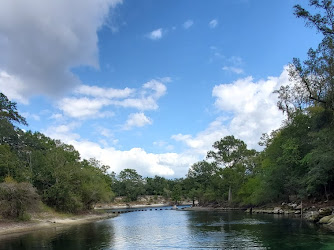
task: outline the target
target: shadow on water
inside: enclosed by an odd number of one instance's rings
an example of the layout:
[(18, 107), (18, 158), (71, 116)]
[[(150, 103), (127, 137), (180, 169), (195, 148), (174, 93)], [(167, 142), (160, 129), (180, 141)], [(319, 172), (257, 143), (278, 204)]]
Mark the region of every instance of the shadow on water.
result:
[(189, 220), (189, 226), (194, 234), (206, 234), (206, 238), (215, 238), (216, 246), (222, 249), (313, 249), (334, 249), (334, 237), (333, 233), (313, 223), (309, 223), (303, 220), (280, 215), (251, 215), (240, 212), (208, 212), (203, 211), (195, 213), (188, 214)]
[(34, 232), (17, 234), (0, 238), (0, 249), (12, 250), (25, 249), (101, 249), (113, 245), (114, 238), (113, 237), (114, 228), (112, 223), (105, 223), (105, 221), (101, 221), (97, 222), (79, 225), (75, 225), (68, 227), (57, 227), (49, 229), (39, 230)]

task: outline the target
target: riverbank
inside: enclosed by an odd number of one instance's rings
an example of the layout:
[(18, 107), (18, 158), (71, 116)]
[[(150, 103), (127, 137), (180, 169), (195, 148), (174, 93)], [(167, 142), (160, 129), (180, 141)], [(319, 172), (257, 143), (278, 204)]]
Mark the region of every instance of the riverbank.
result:
[(286, 203), (284, 202), (278, 205), (274, 206), (269, 206), (257, 208), (248, 208), (245, 212), (254, 213), (277, 214), (287, 215), (288, 216), (299, 217), (307, 221), (315, 223), (320, 224), (333, 231), (334, 231), (334, 201), (326, 201), (328, 202), (310, 203)]
[[(122, 197), (116, 198), (114, 202), (110, 203), (103, 203), (97, 204), (94, 208), (94, 210), (89, 213), (77, 215), (69, 214), (63, 214), (56, 212), (51, 208), (44, 205), (40, 208), (41, 211), (35, 213), (31, 213), (28, 215), (32, 218), (27, 221), (5, 220), (0, 218), (0, 236), (3, 236), (11, 234), (26, 232), (40, 230), (46, 228), (64, 227), (79, 224), (87, 223), (89, 222), (107, 219), (115, 217), (119, 213), (108, 213), (103, 210), (132, 209), (139, 209), (160, 207), (171, 206), (170, 200), (166, 199), (161, 196), (141, 196), (137, 201), (129, 202), (124, 202)], [(184, 205), (190, 205), (190, 201), (183, 201)]]
[[(123, 209), (140, 208), (144, 208), (161, 207), (174, 205), (174, 204), (170, 199), (166, 199), (166, 198), (162, 196), (144, 195), (138, 197), (137, 201), (125, 201), (126, 197), (116, 197), (114, 201), (112, 202), (95, 204), (97, 205), (93, 208), (96, 210), (115, 209)], [(192, 205), (192, 201), (190, 200), (185, 200), (181, 202), (177, 205)]]
[(110, 203), (112, 204), (101, 204), (95, 207), (94, 209), (97, 210), (115, 209), (122, 209), (139, 208), (145, 208), (156, 207), (160, 207), (169, 206), (169, 204), (168, 203), (164, 203), (148, 204), (114, 204)]
[(197, 206), (183, 209), (185, 210), (194, 211), (221, 211), (242, 210), (247, 213), (258, 214), (273, 214), (277, 215), (288, 216), (296, 218), (301, 218), (307, 221), (319, 224), (333, 231), (334, 231), (334, 200), (319, 202), (318, 203), (304, 202), (297, 202), (285, 203), (287, 202), (268, 204), (264, 206), (254, 207), (227, 207)]
[(39, 230), (47, 228), (63, 227), (86, 223), (96, 221), (112, 218), (118, 215), (107, 213), (95, 213), (94, 212), (90, 213), (77, 215), (59, 215), (59, 216), (52, 214), (34, 214), (31, 220), (24, 222), (20, 221), (6, 220), (0, 220), (0, 236), (2, 236), (10, 234), (27, 232)]

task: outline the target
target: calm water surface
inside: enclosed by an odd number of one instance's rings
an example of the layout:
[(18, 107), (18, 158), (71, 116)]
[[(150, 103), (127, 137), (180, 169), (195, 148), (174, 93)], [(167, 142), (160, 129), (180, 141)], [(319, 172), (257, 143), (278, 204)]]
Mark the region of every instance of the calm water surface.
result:
[(22, 234), (8, 236), (0, 238), (0, 249), (103, 249), (313, 249), (334, 249), (334, 234), (318, 226), (296, 219), (287, 218), (282, 216), (266, 215), (249, 215), (242, 212), (200, 212), (196, 211), (154, 210), (123, 214), (115, 218), (97, 222), (65, 228), (57, 228)]

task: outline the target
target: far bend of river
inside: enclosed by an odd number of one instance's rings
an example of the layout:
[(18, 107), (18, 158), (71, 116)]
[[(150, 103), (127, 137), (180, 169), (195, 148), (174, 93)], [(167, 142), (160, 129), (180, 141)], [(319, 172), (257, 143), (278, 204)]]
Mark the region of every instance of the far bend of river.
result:
[(6, 236), (0, 238), (0, 249), (16, 250), (21, 249), (109, 249), (313, 249), (334, 249), (334, 233), (316, 225), (297, 219), (288, 218), (283, 216), (267, 215), (251, 215), (240, 212), (194, 211), (158, 210), (149, 211), (145, 211), (122, 214), (115, 218), (71, 227), (46, 229), (29, 233)]

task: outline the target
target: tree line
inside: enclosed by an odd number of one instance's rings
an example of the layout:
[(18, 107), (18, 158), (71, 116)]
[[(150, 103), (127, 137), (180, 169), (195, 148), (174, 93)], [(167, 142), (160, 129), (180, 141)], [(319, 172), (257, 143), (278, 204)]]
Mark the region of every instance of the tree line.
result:
[(5, 95), (0, 92), (0, 214), (5, 217), (23, 217), (25, 212), (40, 200), (47, 205), (60, 211), (75, 212), (92, 209), (97, 202), (111, 201), (115, 195), (124, 196), (127, 201), (135, 201), (139, 195), (160, 195), (177, 202), (185, 198), (196, 200), (202, 205), (212, 204), (223, 205), (227, 203), (236, 205), (253, 206), (276, 201), (330, 199), (334, 196), (334, 84), (334, 6), (331, 0), (310, 0), (311, 7), (320, 12), (312, 14), (299, 5), (295, 5), (295, 15), (306, 20), (307, 25), (315, 27), (324, 37), (318, 48), (309, 50), (307, 59), (302, 62), (298, 59), (294, 59), (289, 68), (291, 83), (276, 90), (279, 99), (277, 106), (288, 116), (282, 126), (269, 134), (263, 134), (260, 143), (264, 149), (260, 152), (249, 149), (243, 141), (231, 135), (220, 139), (213, 144), (205, 159), (192, 165), (184, 178), (170, 180), (159, 176), (143, 178), (136, 170), (129, 168), (125, 169), (118, 174), (108, 172), (109, 167), (94, 159), (87, 160), (81, 159), (78, 151), (72, 146), (50, 138), (39, 132), (23, 131), (18, 125), (27, 125), (26, 119), (17, 112), (16, 103), (9, 101)]
[[(27, 124), (25, 118), (18, 114), (16, 107), (16, 103), (11, 102), (4, 94), (0, 93), (0, 183), (0, 203), (2, 214), (6, 216), (22, 215), (23, 208), (18, 209), (22, 212), (15, 212), (15, 204), (9, 205), (11, 201), (9, 197), (15, 197), (16, 194), (20, 193), (20, 183), (24, 183), (27, 193), (22, 193), (20, 199), (24, 199), (24, 195), (31, 197), (36, 200), (40, 200), (49, 206), (61, 211), (72, 212), (77, 212), (91, 209), (94, 204), (99, 201), (109, 200), (113, 195), (111, 188), (111, 178), (107, 173), (108, 167), (101, 164), (97, 161), (93, 159), (89, 160), (82, 160), (78, 152), (70, 145), (65, 144), (58, 140), (54, 140), (46, 136), (39, 132), (23, 131), (15, 125), (20, 124)], [(12, 202), (25, 203), (17, 200)]]

